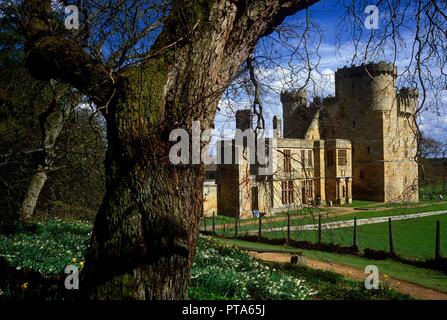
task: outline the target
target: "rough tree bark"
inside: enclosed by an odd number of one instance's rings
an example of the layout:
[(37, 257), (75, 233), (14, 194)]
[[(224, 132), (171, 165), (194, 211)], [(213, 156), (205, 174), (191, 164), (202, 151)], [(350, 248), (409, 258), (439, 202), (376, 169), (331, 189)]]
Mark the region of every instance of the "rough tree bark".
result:
[(28, 220), (32, 217), (40, 194), (48, 178), (48, 173), (52, 168), (55, 157), (55, 146), (57, 139), (63, 128), (65, 116), (69, 109), (63, 107), (58, 103), (58, 99), (54, 97), (47, 109), (43, 113), (39, 115), (39, 120), (41, 135), (41, 145), (42, 153), (35, 173), (32, 177), (30, 181), (22, 203), (19, 216), (22, 221)]
[(47, 171), (44, 166), (38, 165), (35, 173), (32, 177), (28, 185), (28, 187), (21, 205), (20, 214), (20, 221), (26, 221), (32, 218), (40, 193), (47, 180), (48, 176), (47, 175)]
[(81, 285), (91, 298), (104, 299), (186, 299), (190, 269), (198, 236), (198, 221), (202, 206), (203, 167), (196, 165), (173, 166), (169, 161), (169, 132), (176, 128), (190, 129), (192, 120), (200, 120), (204, 130), (211, 125), (220, 96), (254, 48), (259, 38), (271, 32), (285, 17), (309, 6), (316, 1), (276, 0), (217, 0), (175, 1), (170, 17), (144, 63), (119, 74), (109, 72), (85, 53), (76, 42), (55, 34), (49, 18), (50, 0), (43, 6), (41, 0), (29, 0), (26, 29), (28, 33), (27, 58), (29, 71), (37, 78), (57, 78), (70, 83), (89, 96), (103, 110), (107, 120), (108, 151), (106, 157), (106, 194), (96, 219)]

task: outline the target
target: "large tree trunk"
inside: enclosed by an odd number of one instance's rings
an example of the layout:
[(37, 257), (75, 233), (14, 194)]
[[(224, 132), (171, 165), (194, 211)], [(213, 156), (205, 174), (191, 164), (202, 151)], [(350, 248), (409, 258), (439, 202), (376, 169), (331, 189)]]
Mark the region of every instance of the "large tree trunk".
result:
[[(139, 154), (141, 150), (135, 150), (134, 157), (117, 161), (109, 154), (108, 159), (118, 171), (114, 179), (108, 183), (107, 194), (96, 220), (92, 241), (87, 260), (83, 284), (90, 297), (100, 299), (181, 299), (186, 298), (190, 267), (192, 262), (198, 231), (198, 219), (201, 208), (201, 194), (202, 176), (199, 167), (178, 169), (157, 158), (148, 159)], [(149, 150), (158, 146), (148, 146)]]
[(252, 52), (259, 38), (271, 32), (285, 17), (311, 5), (317, 0), (175, 0), (171, 14), (145, 63), (118, 74), (112, 74), (97, 61), (88, 56), (76, 42), (54, 35), (48, 25), (48, 18), (51, 5), (48, 0), (43, 8), (40, 0), (28, 0), (28, 49), (27, 64), (31, 73), (37, 77), (57, 77), (72, 84), (89, 96), (102, 108), (107, 119), (108, 150), (106, 157), (106, 194), (96, 219), (91, 242), (80, 284), (90, 298), (105, 299), (182, 299), (187, 297), (188, 280), (198, 234), (198, 221), (202, 208), (203, 167), (199, 165), (172, 165), (169, 161), (169, 132), (177, 128), (190, 129), (192, 120), (201, 120), (202, 129), (210, 128), (221, 93), (235, 76), (240, 67)]
[[(108, 112), (108, 149), (106, 157), (106, 195), (95, 222), (92, 241), (86, 261), (82, 284), (90, 297), (100, 299), (186, 299), (189, 274), (198, 235), (198, 222), (202, 207), (203, 168), (199, 165), (187, 165), (175, 166), (171, 164), (168, 156), (171, 143), (168, 140), (170, 128), (175, 128), (172, 122), (174, 117), (167, 118), (158, 111), (169, 76), (167, 68), (158, 59), (147, 64), (144, 68), (122, 78), (117, 86), (116, 95), (112, 101)], [(161, 66), (161, 72), (146, 72), (146, 68), (154, 69)], [(149, 87), (151, 91), (143, 98), (139, 95)], [(187, 129), (190, 125), (183, 121), (177, 125)], [(160, 78), (165, 80), (162, 84), (157, 83)], [(192, 97), (184, 95), (185, 100)]]

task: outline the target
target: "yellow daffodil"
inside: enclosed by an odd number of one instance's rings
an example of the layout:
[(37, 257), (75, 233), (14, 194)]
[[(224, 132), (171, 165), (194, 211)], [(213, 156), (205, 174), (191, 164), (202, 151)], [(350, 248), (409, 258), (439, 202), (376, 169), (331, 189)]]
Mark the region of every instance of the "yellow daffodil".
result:
[(21, 289), (27, 289), (29, 285), (30, 284), (26, 282), (24, 283), (23, 283), (21, 287), (23, 288)]
[(74, 263), (77, 261), (76, 257), (73, 257), (72, 259), (72, 263), (73, 261)]

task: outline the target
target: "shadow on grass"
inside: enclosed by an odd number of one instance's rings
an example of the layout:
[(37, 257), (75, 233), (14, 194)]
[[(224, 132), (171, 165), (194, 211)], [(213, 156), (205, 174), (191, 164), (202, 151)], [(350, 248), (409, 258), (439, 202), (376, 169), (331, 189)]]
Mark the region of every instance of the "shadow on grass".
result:
[(65, 275), (60, 275), (49, 278), (42, 277), (39, 273), (31, 270), (19, 270), (9, 265), (5, 259), (0, 256), (0, 274), (2, 275), (0, 278), (0, 300), (68, 300), (70, 301), (79, 299), (79, 290), (67, 290), (64, 285)]

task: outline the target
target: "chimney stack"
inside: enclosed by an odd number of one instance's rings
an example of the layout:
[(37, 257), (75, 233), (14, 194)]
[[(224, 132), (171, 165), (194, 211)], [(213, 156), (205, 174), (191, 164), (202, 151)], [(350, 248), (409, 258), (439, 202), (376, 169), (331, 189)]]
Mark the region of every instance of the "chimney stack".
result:
[(274, 133), (274, 137), (278, 138), (282, 138), (282, 120), (278, 116), (274, 116), (273, 119), (273, 125)]

